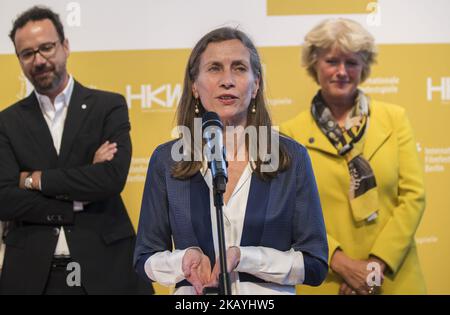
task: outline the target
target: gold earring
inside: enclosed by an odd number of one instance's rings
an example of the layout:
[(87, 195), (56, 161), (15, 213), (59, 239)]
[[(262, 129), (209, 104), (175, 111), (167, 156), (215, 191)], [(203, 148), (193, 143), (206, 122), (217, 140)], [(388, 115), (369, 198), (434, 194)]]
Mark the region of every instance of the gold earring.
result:
[(196, 115), (198, 115), (200, 111), (199, 108), (199, 100), (197, 97), (195, 104), (195, 110), (194, 110)]
[(255, 102), (256, 104), (255, 100), (252, 101), (253, 105), (252, 103), (252, 109), (251, 110), (252, 114), (255, 114), (256, 112), (256, 106)]

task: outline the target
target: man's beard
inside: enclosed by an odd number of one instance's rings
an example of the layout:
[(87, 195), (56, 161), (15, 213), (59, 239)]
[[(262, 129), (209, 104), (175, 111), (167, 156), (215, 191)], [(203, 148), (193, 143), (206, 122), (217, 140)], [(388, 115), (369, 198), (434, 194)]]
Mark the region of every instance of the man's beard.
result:
[[(41, 93), (50, 92), (59, 86), (63, 76), (62, 73), (58, 72), (54, 66), (46, 67), (42, 69), (35, 69), (31, 76), (31, 82), (37, 91)], [(44, 73), (44, 75), (39, 75)]]

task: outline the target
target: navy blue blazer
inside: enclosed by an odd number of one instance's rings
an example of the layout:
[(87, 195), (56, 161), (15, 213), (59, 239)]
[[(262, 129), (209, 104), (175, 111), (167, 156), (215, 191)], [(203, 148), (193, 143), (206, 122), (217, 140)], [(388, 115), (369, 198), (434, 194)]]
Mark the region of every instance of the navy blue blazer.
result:
[[(328, 248), (324, 223), (318, 192), (309, 157), (305, 148), (291, 139), (280, 137), (280, 146), (284, 146), (290, 154), (292, 163), (288, 170), (280, 173), (272, 180), (264, 181), (254, 173), (252, 175), (240, 246), (263, 246), (286, 252), (292, 248), (303, 253), (305, 269), (305, 284), (317, 286), (323, 282), (328, 270)], [(171, 156), (171, 149), (176, 140), (160, 145), (154, 152), (150, 161), (143, 196), (134, 259), (135, 269), (143, 277), (148, 279), (144, 269), (145, 262), (152, 255), (158, 252), (172, 249), (172, 236), (175, 249), (185, 249), (193, 246), (200, 247), (210, 259), (212, 267), (215, 261), (210, 212), (210, 198), (209, 189), (200, 171), (188, 180), (176, 179), (170, 175), (174, 162)], [(240, 273), (241, 281), (265, 282), (251, 275)]]

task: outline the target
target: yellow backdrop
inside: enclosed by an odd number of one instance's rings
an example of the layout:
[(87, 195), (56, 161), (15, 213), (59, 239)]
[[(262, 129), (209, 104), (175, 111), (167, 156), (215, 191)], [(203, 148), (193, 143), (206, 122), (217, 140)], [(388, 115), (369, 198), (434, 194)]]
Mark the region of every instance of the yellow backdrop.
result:
[[(447, 122), (450, 111), (450, 44), (416, 44), (411, 45), (383, 45), (379, 47), (378, 64), (374, 66), (371, 77), (363, 86), (367, 93), (374, 98), (398, 104), (406, 108), (415, 130), (419, 153), (426, 171), (427, 203), (426, 211), (416, 236), (429, 293), (450, 294), (450, 270), (446, 267), (450, 261), (450, 230), (447, 226), (450, 206), (447, 190), (450, 183), (450, 142), (447, 138), (450, 128)], [(128, 100), (132, 128), (133, 160), (127, 184), (123, 196), (134, 225), (137, 224), (148, 159), (155, 147), (160, 143), (169, 140), (174, 123), (174, 114), (181, 92), (184, 69), (189, 53), (187, 49), (87, 52), (72, 53), (69, 60), (69, 70), (82, 84), (123, 94)], [(265, 71), (267, 93), (275, 123), (279, 124), (307, 108), (317, 87), (300, 66), (300, 47), (264, 47), (260, 49)], [(2, 72), (0, 79), (0, 109), (7, 107), (30, 92), (30, 86), (26, 84), (15, 55), (0, 55), (0, 68)], [(167, 293), (168, 289), (156, 285), (157, 293)]]

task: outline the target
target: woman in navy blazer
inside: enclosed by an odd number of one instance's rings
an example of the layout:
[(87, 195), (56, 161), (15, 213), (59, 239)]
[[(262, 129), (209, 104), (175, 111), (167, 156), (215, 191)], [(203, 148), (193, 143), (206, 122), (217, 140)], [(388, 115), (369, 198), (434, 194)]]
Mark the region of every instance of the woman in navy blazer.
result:
[[(264, 87), (261, 63), (257, 50), (247, 35), (237, 29), (224, 27), (206, 34), (194, 47), (186, 68), (184, 88), (177, 114), (178, 126), (184, 126), (183, 138), (160, 145), (153, 153), (149, 165), (142, 203), (134, 261), (136, 270), (141, 276), (164, 285), (177, 287), (175, 294), (201, 294), (205, 286), (217, 286), (219, 273), (217, 232), (212, 194), (212, 176), (203, 157), (201, 144), (190, 149), (189, 143), (196, 143), (196, 120), (208, 111), (215, 111), (225, 126), (224, 137), (228, 163), (228, 180), (224, 197), (224, 227), (227, 250), (227, 265), (233, 294), (295, 294), (295, 285), (300, 283), (316, 286), (322, 283), (327, 273), (327, 240), (319, 198), (310, 160), (305, 148), (293, 140), (283, 137), (273, 130), (264, 99)], [(265, 147), (270, 154), (260, 154)], [(259, 150), (252, 150), (252, 142)], [(180, 150), (184, 154), (180, 160)]]

